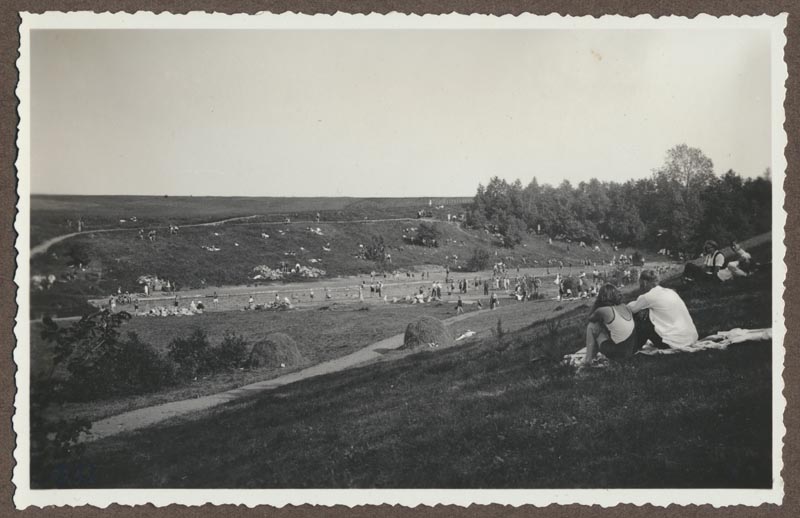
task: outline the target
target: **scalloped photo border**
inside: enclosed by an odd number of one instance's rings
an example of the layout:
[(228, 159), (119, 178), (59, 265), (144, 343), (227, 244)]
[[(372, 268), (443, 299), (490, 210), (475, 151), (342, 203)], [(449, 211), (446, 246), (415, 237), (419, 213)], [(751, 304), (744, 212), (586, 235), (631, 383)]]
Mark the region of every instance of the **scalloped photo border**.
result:
[[(20, 29), (19, 83), (16, 92), (19, 99), (18, 154), (18, 213), (15, 221), (17, 261), (16, 275), (18, 313), (14, 328), (17, 341), (13, 356), (17, 367), (15, 409), (12, 423), (17, 440), (14, 452), (14, 501), (17, 508), (56, 506), (95, 506), (151, 504), (159, 507), (170, 505), (236, 504), (248, 506), (267, 505), (278, 507), (308, 504), (324, 506), (391, 505), (412, 506), (491, 504), (540, 506), (578, 504), (608, 507), (623, 504), (664, 506), (709, 504), (716, 507), (739, 505), (782, 504), (784, 492), (782, 455), (785, 431), (783, 416), (787, 405), (783, 393), (785, 323), (783, 294), (786, 275), (784, 228), (786, 221), (783, 186), (787, 167), (784, 151), (787, 144), (784, 107), (788, 70), (784, 60), (786, 13), (775, 16), (713, 16), (702, 14), (694, 18), (606, 15), (602, 17), (522, 14), (517, 16), (447, 14), (443, 15), (363, 14), (306, 15), (289, 12), (281, 14), (261, 13), (254, 15), (193, 12), (184, 15), (144, 12), (133, 13), (53, 12), (34, 14), (24, 12)], [(673, 489), (459, 490), (425, 489), (407, 490), (174, 490), (170, 489), (34, 490), (29, 485), (29, 360), (30, 342), (29, 309), (30, 195), (30, 76), (31, 66), (30, 31), (40, 29), (147, 29), (376, 30), (414, 29), (425, 30), (601, 30), (616, 29), (657, 30), (678, 29), (748, 29), (769, 31), (771, 42), (771, 158), (773, 196), (772, 241), (773, 266), (772, 447), (773, 488), (764, 490), (746, 489)]]

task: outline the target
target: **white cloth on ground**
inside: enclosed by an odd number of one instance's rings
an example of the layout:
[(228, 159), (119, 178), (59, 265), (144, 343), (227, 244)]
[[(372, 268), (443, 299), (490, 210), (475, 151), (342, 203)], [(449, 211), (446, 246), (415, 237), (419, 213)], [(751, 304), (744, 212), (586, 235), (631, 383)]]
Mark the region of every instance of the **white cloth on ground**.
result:
[(656, 348), (651, 345), (647, 345), (638, 351), (638, 354), (651, 355), (660, 355), (682, 353), (689, 353), (712, 349), (721, 350), (726, 350), (729, 345), (749, 341), (770, 341), (772, 337), (771, 328), (757, 329), (750, 330), (746, 329), (736, 328), (729, 331), (722, 331), (699, 340), (690, 346), (674, 347), (667, 349), (660, 349)]
[[(653, 355), (665, 355), (696, 352), (704, 350), (726, 350), (729, 345), (750, 341), (771, 341), (772, 333), (771, 328), (755, 329), (746, 329), (736, 328), (729, 331), (722, 331), (699, 340), (689, 346), (673, 347), (666, 349), (657, 349), (648, 341), (643, 348), (639, 350), (636, 354)], [(568, 365), (577, 367), (583, 364), (586, 353), (585, 347), (574, 353), (563, 356), (562, 362)], [(602, 366), (606, 362), (602, 360), (598, 362), (598, 366)], [(603, 357), (602, 353), (598, 353), (598, 358)]]

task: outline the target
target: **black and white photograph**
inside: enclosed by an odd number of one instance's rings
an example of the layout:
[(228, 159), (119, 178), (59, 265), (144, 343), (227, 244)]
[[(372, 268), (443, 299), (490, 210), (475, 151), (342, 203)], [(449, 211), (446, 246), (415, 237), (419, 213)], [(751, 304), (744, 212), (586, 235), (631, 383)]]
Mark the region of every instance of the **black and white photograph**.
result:
[(24, 13), (19, 62), (18, 251), (15, 504), (19, 507), (70, 504), (459, 504), (780, 504), (783, 494), (784, 222), (784, 53), (786, 16), (666, 18), (638, 17), (330, 15)]

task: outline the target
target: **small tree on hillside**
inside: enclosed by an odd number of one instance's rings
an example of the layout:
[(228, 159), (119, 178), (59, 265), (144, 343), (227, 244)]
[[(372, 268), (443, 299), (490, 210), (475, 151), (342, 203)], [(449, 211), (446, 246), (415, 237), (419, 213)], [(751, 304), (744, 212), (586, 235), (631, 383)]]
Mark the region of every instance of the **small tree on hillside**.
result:
[(374, 235), (365, 247), (364, 258), (380, 264), (383, 264), (386, 259), (386, 248), (384, 242), (383, 237), (378, 235)]
[(68, 256), (69, 260), (67, 265), (76, 268), (81, 269), (87, 266), (91, 260), (89, 253), (85, 246), (76, 243), (75, 245), (71, 246), (68, 252)]
[(417, 240), (425, 246), (432, 247), (438, 247), (441, 236), (441, 232), (435, 223), (420, 222), (417, 231)]
[(112, 313), (106, 309), (87, 316), (67, 327), (59, 327), (49, 316), (43, 319), (42, 339), (52, 344), (53, 355), (48, 368), (32, 374), (30, 382), (30, 431), (32, 476), (40, 477), (47, 473), (46, 467), (75, 458), (81, 451), (79, 436), (91, 426), (87, 419), (63, 419), (55, 420), (50, 417), (55, 407), (63, 404), (70, 398), (73, 387), (63, 378), (64, 364), (69, 372), (78, 372), (80, 368), (98, 363), (119, 340), (118, 327), (131, 316), (126, 312)]
[(491, 257), (490, 252), (482, 248), (475, 248), (472, 255), (467, 263), (467, 269), (470, 271), (476, 271), (488, 269), (491, 264)]

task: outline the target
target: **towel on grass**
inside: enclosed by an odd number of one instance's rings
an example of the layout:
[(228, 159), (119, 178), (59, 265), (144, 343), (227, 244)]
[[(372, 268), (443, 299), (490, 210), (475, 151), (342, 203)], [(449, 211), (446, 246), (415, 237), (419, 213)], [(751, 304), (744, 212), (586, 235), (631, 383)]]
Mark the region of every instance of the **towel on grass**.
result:
[(746, 329), (736, 328), (729, 331), (722, 331), (699, 340), (690, 346), (676, 347), (671, 347), (667, 349), (658, 349), (652, 346), (649, 342), (637, 353), (647, 355), (659, 355), (683, 353), (689, 353), (712, 349), (721, 350), (726, 350), (729, 345), (749, 341), (770, 341), (772, 337), (771, 328), (757, 329), (750, 330)]
[[(719, 350), (726, 350), (729, 345), (749, 341), (772, 341), (772, 328), (756, 329), (751, 330), (747, 329), (736, 328), (729, 331), (722, 331), (699, 340), (690, 346), (680, 347), (671, 347), (667, 349), (659, 349), (655, 347), (649, 341), (636, 353), (647, 355), (664, 355), (695, 352), (714, 349)], [(585, 347), (574, 353), (563, 356), (562, 363), (575, 367), (583, 365), (586, 353)], [(599, 351), (591, 367), (602, 367), (608, 364), (608, 360)]]

